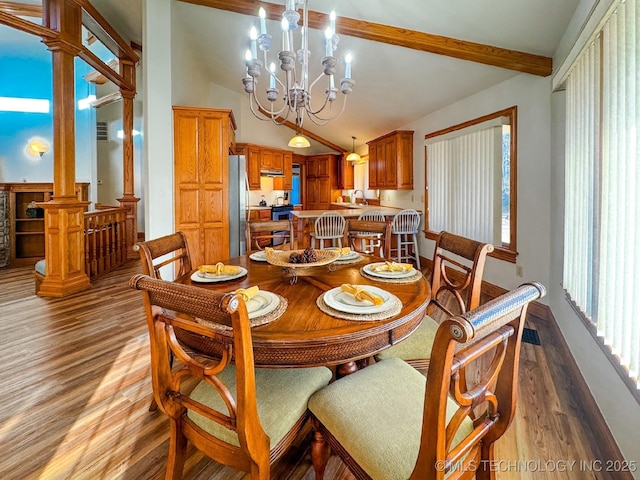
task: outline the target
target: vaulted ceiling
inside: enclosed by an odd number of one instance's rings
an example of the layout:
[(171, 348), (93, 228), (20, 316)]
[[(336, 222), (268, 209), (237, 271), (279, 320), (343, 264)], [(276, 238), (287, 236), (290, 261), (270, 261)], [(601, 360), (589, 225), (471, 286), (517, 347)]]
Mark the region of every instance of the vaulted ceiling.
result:
[[(464, 0), (452, 1), (430, 0), (404, 0), (396, 2), (385, 0), (309, 0), (310, 25), (315, 28), (310, 35), (311, 63), (318, 63), (324, 53), (322, 29), (326, 26), (329, 11), (335, 10), (338, 16), (336, 27), (340, 40), (336, 56), (341, 56), (349, 50), (354, 55), (353, 74), (356, 84), (342, 116), (323, 126), (316, 126), (305, 120), (305, 128), (349, 150), (352, 135), (358, 137), (358, 145), (523, 72), (528, 75), (549, 76), (553, 67), (551, 60), (579, 0)], [(279, 20), (284, 1), (261, 2), (253, 0), (174, 0), (172, 7), (176, 27), (173, 33), (183, 35), (206, 69), (211, 81), (235, 91), (244, 92), (241, 80), (246, 74), (243, 56), (247, 47), (248, 29), (257, 22), (256, 12), (261, 4), (267, 11), (267, 28), (274, 37), (274, 44), (279, 46)], [(142, 0), (89, 0), (125, 39), (142, 45)]]

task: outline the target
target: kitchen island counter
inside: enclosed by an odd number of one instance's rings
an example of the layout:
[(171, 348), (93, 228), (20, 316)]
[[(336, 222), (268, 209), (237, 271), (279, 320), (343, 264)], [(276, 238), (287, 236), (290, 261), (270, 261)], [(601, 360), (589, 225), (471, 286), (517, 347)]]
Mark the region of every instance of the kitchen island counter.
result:
[[(387, 222), (391, 222), (393, 218), (401, 209), (399, 208), (376, 206), (363, 206), (361, 207), (325, 210), (295, 210), (291, 212), (294, 218), (297, 218), (297, 227), (296, 236), (299, 249), (310, 245), (310, 233), (313, 231), (315, 219), (327, 212), (332, 212), (339, 213), (346, 218), (358, 218), (365, 210), (375, 210), (381, 212), (385, 217)], [(422, 215), (421, 211), (417, 212)]]

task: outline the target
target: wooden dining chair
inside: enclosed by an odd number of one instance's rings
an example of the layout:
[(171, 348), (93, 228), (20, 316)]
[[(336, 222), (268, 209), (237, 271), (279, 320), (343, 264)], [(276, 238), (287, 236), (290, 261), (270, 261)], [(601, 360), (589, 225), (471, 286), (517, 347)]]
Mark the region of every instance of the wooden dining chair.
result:
[[(380, 231), (372, 232), (368, 232), (364, 231), (358, 232), (354, 230), (349, 230), (350, 241), (349, 244), (356, 250), (362, 253), (373, 253), (378, 250), (378, 256), (383, 256), (380, 252), (382, 252), (383, 235)], [(380, 211), (373, 209), (367, 209), (358, 216), (358, 220), (374, 221), (379, 222), (386, 222), (386, 218)], [(384, 258), (389, 258), (389, 251), (384, 255)], [(386, 240), (390, 250), (390, 238)], [(360, 247), (353, 244), (356, 242), (360, 243)]]
[(376, 361), (395, 357), (401, 358), (419, 370), (426, 370), (429, 366), (429, 360), (434, 339), (439, 323), (436, 319), (464, 313), (480, 305), (482, 278), (487, 254), (494, 250), (493, 245), (443, 231), (439, 234), (434, 250), (431, 286), (431, 297), (426, 316), (418, 329), (404, 340), (376, 355)]
[(324, 241), (330, 242), (332, 247), (338, 246), (342, 248), (342, 239), (344, 236), (345, 224), (345, 220), (344, 216), (337, 212), (329, 211), (325, 212), (317, 218), (314, 224), (314, 230), (311, 234), (311, 249), (315, 248), (317, 239), (320, 249), (324, 249)]
[(143, 242), (139, 242), (134, 245), (133, 249), (139, 253), (141, 259), (142, 271), (145, 275), (151, 276), (155, 278), (162, 278), (161, 271), (164, 267), (173, 266), (172, 278), (177, 278), (191, 271), (193, 267), (187, 239), (184, 233), (180, 231), (159, 238)]
[[(161, 270), (166, 270), (165, 276), (170, 275), (172, 279), (178, 278), (188, 273), (192, 270), (192, 264), (186, 235), (180, 231), (171, 234), (147, 241), (139, 242), (134, 245), (133, 249), (139, 253), (141, 259), (142, 273), (150, 276), (154, 278), (162, 279)], [(152, 412), (157, 410), (157, 404), (154, 397), (151, 401), (149, 408)], [(171, 367), (173, 363), (173, 357), (170, 355), (169, 366)]]
[[(426, 378), (398, 357), (382, 361), (338, 380), (313, 395), (309, 402), (315, 431), (311, 449), (312, 460), (317, 480), (321, 480), (331, 449), (338, 454), (356, 478), (380, 480), (435, 480), (468, 478), (493, 479), (495, 442), (506, 432), (515, 414), (520, 347), (528, 303), (546, 294), (542, 284), (533, 281), (461, 315), (450, 317), (441, 324), (436, 333), (431, 364)], [(488, 366), (477, 383), (468, 388), (458, 373), (471, 362), (484, 356), (489, 356)]]
[(282, 220), (260, 221), (246, 221), (246, 243), (248, 252), (262, 250), (267, 246), (283, 250), (289, 249), (290, 250), (295, 249), (295, 232), (293, 220), (288, 219)]
[(346, 219), (345, 234), (352, 249), (359, 252), (367, 254), (374, 254), (380, 257), (386, 258), (390, 258), (391, 228), (389, 223), (383, 220), (382, 221), (354, 219)]
[[(331, 371), (325, 367), (293, 369), (254, 369), (251, 327), (245, 303), (240, 295), (218, 293), (204, 288), (155, 279), (145, 275), (136, 275), (130, 279), (130, 287), (142, 291), (150, 336), (151, 366), (154, 395), (160, 409), (170, 419), (170, 437), (166, 479), (178, 479), (182, 476), (188, 442), (217, 462), (250, 473), (252, 479), (269, 480), (270, 465), (285, 453), (309, 418), (307, 403), (310, 396), (331, 381)], [(208, 357), (197, 350), (197, 346), (220, 342), (221, 358)], [(232, 337), (221, 337), (220, 328), (233, 330)], [(169, 366), (170, 351), (178, 361), (172, 370)]]

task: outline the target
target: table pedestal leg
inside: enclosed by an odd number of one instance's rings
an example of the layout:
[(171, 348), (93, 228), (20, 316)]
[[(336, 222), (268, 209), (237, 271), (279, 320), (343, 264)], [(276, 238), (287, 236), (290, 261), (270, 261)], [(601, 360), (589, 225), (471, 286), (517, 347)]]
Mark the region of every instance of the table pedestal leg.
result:
[(341, 378), (356, 372), (359, 369), (357, 363), (352, 361), (347, 363), (338, 365), (336, 369), (336, 377)]

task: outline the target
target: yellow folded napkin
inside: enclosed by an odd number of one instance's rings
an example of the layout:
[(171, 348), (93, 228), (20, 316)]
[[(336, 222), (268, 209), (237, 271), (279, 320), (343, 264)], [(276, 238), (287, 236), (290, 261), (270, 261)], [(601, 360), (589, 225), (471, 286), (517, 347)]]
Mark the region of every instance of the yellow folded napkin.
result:
[(231, 293), (237, 294), (243, 297), (244, 301), (247, 302), (252, 298), (257, 295), (258, 295), (259, 291), (260, 291), (258, 286), (251, 286), (251, 287), (244, 289), (246, 288), (241, 288), (234, 291)]
[(375, 306), (381, 305), (385, 302), (382, 298), (363, 288), (357, 285), (343, 284), (341, 286), (341, 290), (354, 296), (358, 300), (362, 301), (367, 300), (371, 301)]
[(412, 264), (398, 263), (393, 261), (391, 262), (387, 261), (383, 264), (377, 265), (371, 268), (377, 272), (408, 272), (414, 268)]
[(198, 267), (200, 274), (208, 274), (223, 275), (221, 274), (231, 275), (235, 274), (239, 272), (239, 267), (235, 266), (225, 265), (221, 262), (219, 262), (214, 265), (202, 265)]
[(349, 247), (344, 247), (339, 249), (340, 251), (341, 256), (347, 255), (351, 253), (351, 248)]

